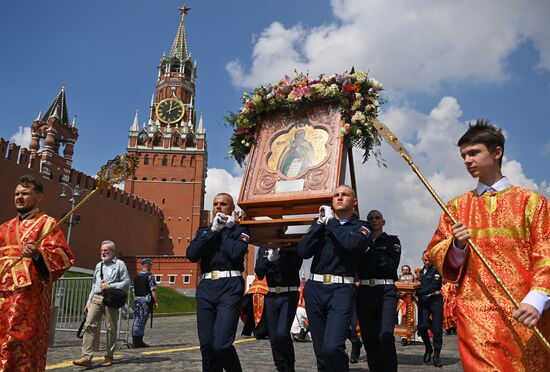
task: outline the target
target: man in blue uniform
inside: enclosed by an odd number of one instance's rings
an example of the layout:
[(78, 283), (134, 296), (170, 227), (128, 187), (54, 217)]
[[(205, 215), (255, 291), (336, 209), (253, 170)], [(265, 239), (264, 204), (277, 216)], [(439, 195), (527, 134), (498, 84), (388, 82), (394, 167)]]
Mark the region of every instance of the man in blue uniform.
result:
[(371, 210), (367, 216), (367, 221), (371, 224), (373, 231), (373, 238), (368, 251), (362, 256), (358, 274), (359, 284), (356, 306), (357, 313), (367, 354), (369, 370), (373, 372), (384, 371), (397, 371), (397, 360), (394, 335), (395, 319), (397, 308), (397, 292), (394, 282), (397, 278), (397, 270), (399, 265), (401, 250), (401, 245), (397, 236), (386, 234), (383, 230), (385, 223), (382, 213), (376, 210)]
[(157, 294), (157, 284), (154, 276), (151, 271), (151, 268), (154, 262), (149, 258), (144, 258), (141, 260), (142, 270), (133, 278), (134, 292), (134, 304), (133, 311), (134, 317), (132, 330), (133, 342), (133, 348), (149, 347), (143, 340), (145, 326), (152, 308), (158, 309), (159, 305)]
[(269, 291), (265, 299), (269, 336), (273, 357), (277, 371), (286, 372), (294, 372), (295, 357), (293, 343), (290, 331), (296, 312), (299, 296), (298, 289), (300, 285), (299, 271), (303, 260), (298, 257), (295, 246), (272, 249), (259, 248), (255, 268), (255, 272), (259, 279), (266, 277)]
[(232, 197), (224, 192), (215, 196), (213, 203), (213, 212), (214, 216), (212, 226), (199, 228), (195, 237), (187, 249), (187, 257), (193, 262), (201, 261), (201, 268), (202, 276), (196, 292), (197, 308), (197, 327), (202, 357), (203, 371), (214, 371), (218, 372), (224, 370), (229, 372), (242, 371), (239, 359), (233, 344), (237, 327), (244, 288), (244, 282), (242, 276), (244, 258), (247, 252), (250, 235), (248, 230), (235, 224), (233, 217), (234, 205)]
[[(418, 304), (418, 332), (424, 342), (425, 346), (424, 362), (427, 363), (432, 359), (433, 352), (433, 365), (437, 367), (443, 367), (440, 358), (440, 353), (442, 348), (442, 344), (443, 300), (440, 290), (442, 286), (442, 278), (435, 268), (429, 262), (425, 252), (422, 258), (424, 266), (420, 273), (419, 279), (421, 286), (416, 293), (419, 299)], [(431, 327), (433, 334), (433, 348), (428, 333), (430, 326), (430, 314), (431, 316)]]
[(372, 229), (368, 223), (354, 218), (355, 209), (357, 202), (355, 191), (349, 186), (343, 185), (336, 188), (332, 201), (332, 209), (327, 206), (321, 206), (319, 219), (313, 222), (307, 233), (298, 245), (298, 256), (305, 259), (313, 257), (310, 276), (304, 287), (304, 296), (317, 363), (318, 371), (327, 371), (344, 372), (349, 371), (349, 363), (345, 348), (345, 343), (353, 311), (355, 290), (354, 279), (357, 269), (359, 258), (368, 248)]

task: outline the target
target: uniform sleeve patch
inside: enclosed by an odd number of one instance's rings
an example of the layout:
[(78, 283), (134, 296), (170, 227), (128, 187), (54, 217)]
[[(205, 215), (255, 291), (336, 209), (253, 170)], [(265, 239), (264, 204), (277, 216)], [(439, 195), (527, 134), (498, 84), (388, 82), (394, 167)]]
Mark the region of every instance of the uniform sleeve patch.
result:
[(360, 227), (360, 232), (364, 235), (369, 235), (371, 232), (367, 227), (363, 226)]
[(250, 238), (251, 237), (247, 234), (243, 232), (242, 231), (240, 238), (242, 241), (249, 242)]
[(436, 280), (440, 280), (440, 275), (439, 274), (435, 274), (435, 278)]
[(394, 248), (396, 252), (401, 252), (401, 246), (399, 244), (395, 243), (394, 244)]

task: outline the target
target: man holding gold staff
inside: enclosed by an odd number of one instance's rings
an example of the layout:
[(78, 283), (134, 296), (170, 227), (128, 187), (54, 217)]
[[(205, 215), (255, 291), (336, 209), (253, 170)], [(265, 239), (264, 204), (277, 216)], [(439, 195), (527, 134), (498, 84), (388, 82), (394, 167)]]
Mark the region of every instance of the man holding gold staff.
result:
[[(38, 209), (38, 204), (43, 200), (43, 184), (31, 175), (25, 175), (20, 178), (16, 187), (14, 201), (18, 215), (0, 226), (0, 269), (2, 273), (0, 280), (0, 371), (45, 371), (50, 323), (52, 288), (53, 284), (74, 262), (74, 258), (59, 227), (46, 237), (46, 233), (57, 223), (54, 219)], [(20, 257), (24, 258), (15, 264)]]
[[(456, 299), (458, 338), (461, 360), (466, 371), (540, 371), (549, 369), (550, 355), (531, 328), (537, 325), (548, 338), (550, 321), (544, 311), (550, 306), (550, 208), (546, 198), (534, 192), (511, 185), (510, 181), (502, 175), (501, 168), (505, 140), (501, 130), (484, 120), (477, 120), (459, 140), (458, 145), (467, 170), (473, 177), (478, 178), (477, 188), (452, 200), (447, 207), (458, 222), (454, 225), (444, 214), (427, 250), (428, 259), (449, 283), (461, 283)], [(490, 265), (515, 298), (521, 302), (516, 309), (479, 258), (466, 243), (469, 238), (479, 249)]]

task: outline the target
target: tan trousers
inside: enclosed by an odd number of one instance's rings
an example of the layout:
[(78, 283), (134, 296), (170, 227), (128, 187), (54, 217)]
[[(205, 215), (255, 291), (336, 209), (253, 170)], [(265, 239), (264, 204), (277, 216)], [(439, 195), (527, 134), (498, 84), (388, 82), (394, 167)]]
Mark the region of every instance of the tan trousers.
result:
[(91, 360), (93, 356), (94, 343), (94, 339), (99, 337), (99, 333), (101, 329), (101, 324), (102, 316), (105, 315), (105, 320), (107, 327), (107, 341), (105, 357), (113, 358), (116, 346), (119, 309), (107, 307), (103, 305), (103, 295), (95, 294), (89, 306), (83, 332), (82, 357)]

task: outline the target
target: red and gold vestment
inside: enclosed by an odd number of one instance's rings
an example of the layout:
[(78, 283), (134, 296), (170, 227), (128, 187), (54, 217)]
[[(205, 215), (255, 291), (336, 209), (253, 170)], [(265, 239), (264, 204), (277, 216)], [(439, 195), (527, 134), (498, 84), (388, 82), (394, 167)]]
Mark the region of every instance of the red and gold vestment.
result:
[[(51, 295), (53, 282), (61, 276), (75, 262), (61, 229), (57, 230), (46, 237), (42, 243), (37, 247), (40, 253), (39, 259), (25, 258), (0, 278), (0, 371), (34, 372), (45, 370), (51, 312)], [(0, 271), (9, 266), (22, 254), (23, 247), (26, 243), (38, 241), (57, 222), (42, 212), (39, 212), (21, 221), (19, 216), (2, 224), (0, 228)]]
[[(461, 282), (456, 299), (456, 311), (458, 342), (462, 363), (466, 371), (538, 371), (549, 370), (550, 355), (532, 331), (512, 318), (514, 306), (474, 252), (469, 250), (465, 264), (457, 271), (449, 267), (446, 257), (453, 240), (450, 221), (443, 215), (428, 248), (428, 258), (448, 282)], [(469, 229), (473, 241), (518, 302), (522, 300), (532, 289), (550, 295), (550, 213), (548, 201), (541, 195), (513, 185), (496, 193), (485, 193), (479, 197), (474, 190), (458, 197), (448, 203), (448, 208), (457, 220), (463, 222)], [(550, 333), (550, 315), (548, 310), (537, 324), (548, 340)]]
[(443, 329), (447, 330), (451, 328), (456, 327), (456, 297), (457, 289), (454, 283), (446, 282), (441, 289), (441, 293), (443, 297), (444, 308), (443, 317)]

